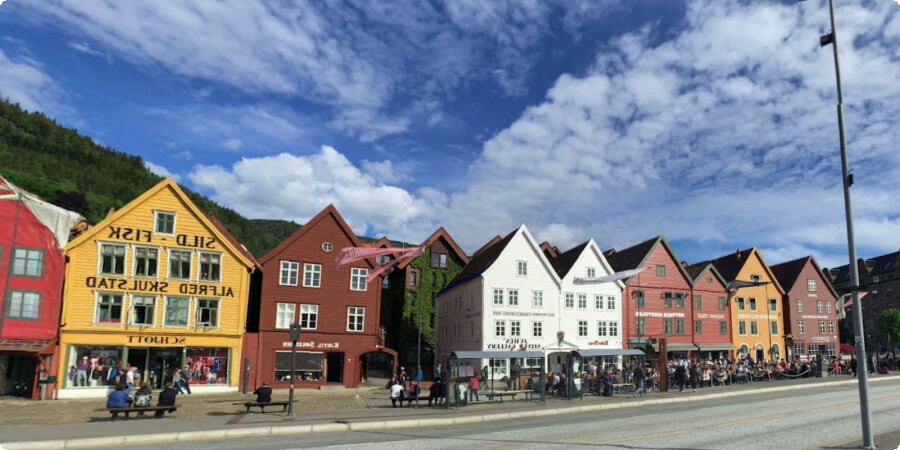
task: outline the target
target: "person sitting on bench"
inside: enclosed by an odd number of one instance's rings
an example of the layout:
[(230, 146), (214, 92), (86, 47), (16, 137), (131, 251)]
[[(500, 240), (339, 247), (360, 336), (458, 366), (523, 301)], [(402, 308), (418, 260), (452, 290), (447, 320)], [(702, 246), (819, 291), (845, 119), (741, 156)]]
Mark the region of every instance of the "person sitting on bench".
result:
[(267, 403), (271, 402), (272, 389), (270, 388), (268, 384), (264, 382), (263, 384), (252, 393), (257, 396), (256, 403)]
[[(174, 406), (176, 402), (176, 397), (180, 390), (175, 389), (172, 381), (165, 384), (165, 389), (159, 393), (157, 406)], [(157, 410), (154, 414), (154, 418), (162, 418), (167, 410)], [(168, 410), (170, 413), (176, 410), (173, 408)]]
[(108, 408), (126, 408), (130, 406), (132, 402), (132, 399), (129, 394), (125, 390), (125, 386), (121, 384), (117, 384), (114, 391), (109, 394), (106, 406)]

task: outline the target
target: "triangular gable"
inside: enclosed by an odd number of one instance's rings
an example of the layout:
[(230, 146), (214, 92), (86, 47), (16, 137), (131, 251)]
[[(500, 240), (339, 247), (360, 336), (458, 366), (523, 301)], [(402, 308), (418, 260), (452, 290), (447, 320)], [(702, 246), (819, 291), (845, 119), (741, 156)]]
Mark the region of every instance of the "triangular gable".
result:
[[(424, 248), (426, 248), (443, 238), (450, 248), (452, 250), (453, 250), (463, 263), (464, 266), (469, 263), (469, 258), (461, 248), (457, 244), (443, 227), (441, 227), (419, 245)], [(401, 264), (398, 268), (403, 269), (415, 260), (415, 257)]]
[(219, 242), (237, 259), (248, 268), (255, 267), (254, 262), (247, 258), (241, 250), (237, 248), (228, 236), (223, 234), (219, 229), (186, 195), (172, 178), (167, 177), (121, 208), (111, 213), (97, 224), (71, 241), (66, 247), (67, 249), (76, 247), (91, 239), (112, 224), (131, 212), (136, 208), (165, 189), (171, 189), (175, 195), (205, 228), (217, 237)]
[[(782, 295), (785, 291), (772, 271), (770, 266), (765, 261), (756, 247), (753, 247), (744, 251), (740, 251), (738, 256), (741, 261), (741, 263), (734, 272), (734, 276), (730, 277), (725, 276), (725, 279), (730, 282), (735, 280), (737, 276), (745, 267), (750, 259), (753, 258), (757, 259), (760, 264), (772, 283)], [(724, 257), (718, 259), (726, 259), (730, 257), (727, 255)], [(719, 268), (718, 264), (714, 260), (714, 265)], [(740, 252), (745, 252), (745, 254), (741, 256)], [(750, 280), (741, 280), (745, 282)]]
[(483, 246), (473, 255), (468, 264), (452, 279), (450, 283), (439, 292), (438, 296), (454, 288), (480, 276), (497, 258), (518, 230), (515, 230), (501, 239), (493, 238)]
[(691, 277), (691, 281), (692, 285), (695, 285), (707, 271), (714, 275), (718, 280), (723, 288), (726, 288), (728, 282), (725, 279), (711, 262), (702, 262), (686, 267), (685, 270)]
[(561, 279), (553, 267), (551, 263), (525, 225), (523, 223), (516, 231), (516, 235), (521, 234), (529, 245), (536, 256), (541, 262), (548, 274), (550, 274), (558, 288), (562, 284)]
[(810, 264), (821, 279), (822, 278), (826, 287), (835, 298), (840, 297), (831, 284), (830, 277), (826, 276), (812, 255), (811, 255), (771, 266), (771, 269), (784, 289), (786, 293), (791, 291), (798, 280), (800, 275), (805, 267)]
[[(298, 240), (324, 220), (329, 217), (333, 217), (341, 230), (350, 241), (354, 247), (360, 247), (362, 246), (360, 241), (346, 222), (342, 217), (333, 204), (330, 204), (311, 219), (298, 230), (261, 258), (260, 263), (264, 265)], [(376, 267), (371, 259), (365, 259), (366, 263), (370, 269)]]
[[(662, 245), (688, 285), (693, 285), (692, 279), (663, 235), (658, 236), (621, 251), (608, 251), (607, 259), (615, 271), (621, 271), (635, 269), (643, 266), (659, 245)], [(631, 277), (623, 280), (625, 285), (629, 284), (636, 276)]]
[[(573, 268), (575, 264), (582, 255), (587, 252), (592, 252), (601, 265), (606, 275), (611, 275), (615, 270), (604, 255), (602, 251), (592, 238), (586, 242), (575, 247), (559, 255), (557, 259), (558, 263), (554, 264), (560, 279), (565, 278)], [(617, 280), (614, 283), (621, 289), (625, 288), (625, 283), (621, 280)]]

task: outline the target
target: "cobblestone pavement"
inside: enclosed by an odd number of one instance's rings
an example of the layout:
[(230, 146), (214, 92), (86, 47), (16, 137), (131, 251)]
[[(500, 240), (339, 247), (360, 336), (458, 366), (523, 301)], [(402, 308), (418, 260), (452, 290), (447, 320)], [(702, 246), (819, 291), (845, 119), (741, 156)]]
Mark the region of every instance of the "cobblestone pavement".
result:
[[(105, 399), (77, 399), (46, 401), (25, 400), (14, 397), (5, 396), (0, 398), (0, 427), (19, 426), (41, 424), (50, 425), (69, 424), (108, 421), (111, 415), (105, 410)], [(314, 390), (295, 390), (295, 414), (307, 412), (340, 411), (366, 409), (369, 401), (376, 406), (384, 406), (386, 396), (383, 390), (373, 388)], [(239, 392), (179, 395), (176, 402), (181, 406), (176, 413), (178, 418), (233, 415), (244, 411), (243, 402), (252, 401), (255, 397), (251, 395), (244, 395)], [(288, 390), (276, 390), (273, 394), (273, 400), (288, 399)]]

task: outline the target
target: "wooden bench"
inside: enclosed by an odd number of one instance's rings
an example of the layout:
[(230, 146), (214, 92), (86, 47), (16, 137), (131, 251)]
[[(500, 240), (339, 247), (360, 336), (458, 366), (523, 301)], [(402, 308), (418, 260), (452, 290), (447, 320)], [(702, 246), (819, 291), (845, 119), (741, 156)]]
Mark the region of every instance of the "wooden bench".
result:
[(119, 414), (124, 412), (125, 418), (130, 418), (130, 413), (134, 412), (138, 414), (138, 417), (143, 417), (146, 412), (166, 411), (175, 412), (181, 405), (164, 406), (133, 406), (118, 408), (103, 408), (95, 410), (97, 411), (106, 411), (110, 413), (113, 421), (117, 420)]
[(533, 391), (529, 390), (512, 390), (508, 391), (489, 391), (484, 393), (487, 395), (488, 399), (492, 401), (495, 396), (499, 397), (502, 404), (504, 397), (510, 397), (513, 399), (515, 399), (517, 395), (522, 394), (526, 401), (533, 399)]
[(265, 413), (265, 407), (270, 406), (281, 406), (285, 413), (290, 402), (288, 401), (271, 401), (269, 402), (246, 402), (242, 404), (246, 409), (246, 413), (250, 414), (250, 408), (255, 407), (260, 407), (261, 413)]

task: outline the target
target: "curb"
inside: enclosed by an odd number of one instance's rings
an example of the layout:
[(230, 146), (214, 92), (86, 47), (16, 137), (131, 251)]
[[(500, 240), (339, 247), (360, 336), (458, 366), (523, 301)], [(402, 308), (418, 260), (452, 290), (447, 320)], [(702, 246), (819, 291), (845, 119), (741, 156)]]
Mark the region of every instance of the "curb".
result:
[[(379, 430), (409, 428), (424, 426), (449, 426), (461, 424), (481, 423), (551, 415), (579, 413), (609, 409), (631, 408), (650, 405), (690, 402), (757, 394), (761, 391), (773, 392), (822, 387), (822, 383), (796, 386), (775, 386), (754, 390), (721, 392), (695, 396), (659, 399), (649, 399), (627, 402), (621, 401), (614, 403), (591, 405), (575, 405), (561, 408), (545, 409), (455, 417), (366, 421), (350, 423), (323, 423), (308, 425), (296, 425), (225, 429), (152, 434), (45, 441), (21, 441), (0, 444), (0, 449), (9, 450), (46, 450), (121, 446), (131, 444), (150, 444), (164, 442), (177, 442), (274, 435), (296, 435), (314, 433)], [(831, 383), (835, 385), (859, 384), (855, 379)], [(869, 383), (891, 380), (895, 378), (869, 379)]]

